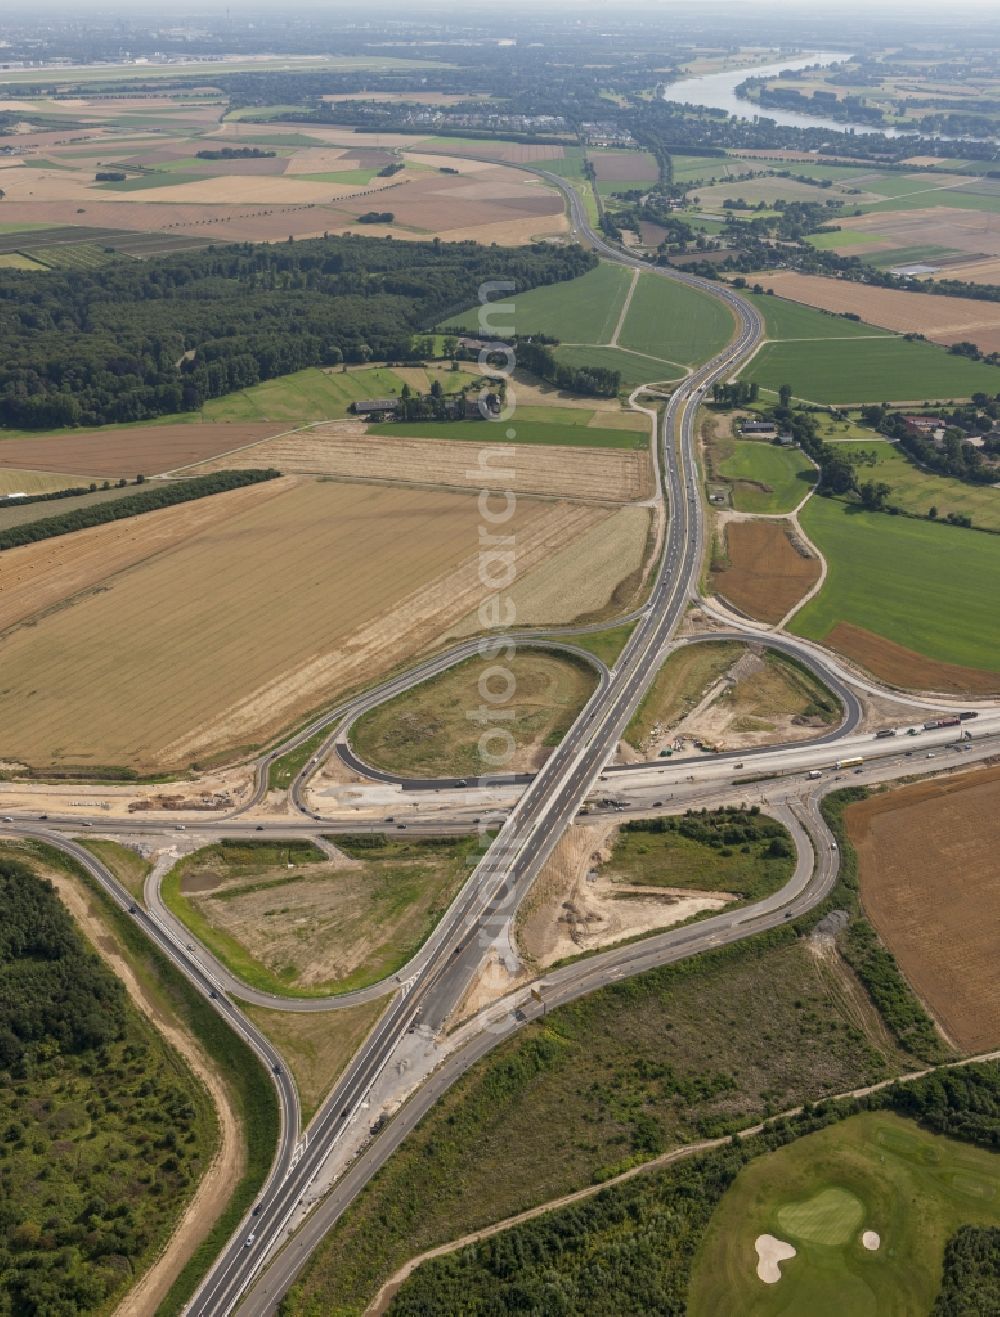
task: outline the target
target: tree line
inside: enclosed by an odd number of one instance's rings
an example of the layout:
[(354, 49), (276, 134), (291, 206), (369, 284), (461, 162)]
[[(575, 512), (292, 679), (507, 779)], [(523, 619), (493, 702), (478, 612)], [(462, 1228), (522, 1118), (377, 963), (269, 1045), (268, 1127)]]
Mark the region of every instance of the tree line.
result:
[(0, 367), (0, 425), (29, 429), (128, 422), (200, 408), (205, 401), (308, 366), (415, 357), (414, 335), (475, 302), (481, 287), (491, 281), (511, 281), (514, 293), (581, 275), (596, 264), (596, 256), (575, 246), (540, 244), (514, 249), (470, 243), (408, 242), (351, 236), (273, 245), (242, 244), (157, 258), (140, 264), (122, 259), (109, 261), (98, 271), (54, 271), (42, 277), (11, 270), (0, 271), (0, 333), (6, 348)]
[(272, 468), (261, 469), (229, 470), (189, 479), (158, 483), (135, 494), (76, 509), (54, 516), (0, 530), (0, 551), (33, 543), (166, 507), (277, 478), (282, 473)]

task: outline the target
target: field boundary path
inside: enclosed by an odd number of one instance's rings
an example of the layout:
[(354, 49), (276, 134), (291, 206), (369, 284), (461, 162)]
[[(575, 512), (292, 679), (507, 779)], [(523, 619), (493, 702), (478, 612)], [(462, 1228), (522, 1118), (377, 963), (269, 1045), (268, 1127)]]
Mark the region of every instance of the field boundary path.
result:
[(607, 346), (619, 347), (619, 336), (623, 327), (640, 277), (639, 269), (633, 269), (630, 285), (623, 303), (617, 323)]

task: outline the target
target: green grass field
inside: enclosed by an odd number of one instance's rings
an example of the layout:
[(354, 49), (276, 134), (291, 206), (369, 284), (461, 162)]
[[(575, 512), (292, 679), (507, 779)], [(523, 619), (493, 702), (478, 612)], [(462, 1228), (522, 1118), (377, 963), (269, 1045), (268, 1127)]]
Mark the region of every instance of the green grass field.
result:
[(735, 323), (731, 314), (721, 301), (674, 281), (652, 274), (645, 274), (639, 277), (619, 339), (620, 346), (688, 365), (706, 360), (722, 349), (734, 335)]
[[(609, 263), (602, 263), (578, 278), (539, 287), (506, 299), (514, 304), (513, 316), (502, 319), (501, 328), (523, 334), (538, 332), (569, 342), (606, 343), (614, 332), (631, 279), (630, 272), (623, 267)], [(457, 317), (450, 317), (446, 325), (460, 325), (468, 331), (477, 332), (479, 328), (479, 308), (475, 307)]]
[(557, 360), (574, 367), (600, 367), (618, 371), (621, 376), (621, 389), (627, 392), (640, 384), (658, 382), (671, 382), (684, 377), (684, 369), (676, 363), (642, 353), (611, 347), (572, 344), (555, 348), (555, 355)]
[(775, 296), (750, 294), (749, 298), (764, 315), (766, 338), (773, 340), (809, 340), (865, 337), (873, 335), (893, 337), (892, 332)]
[(760, 166), (758, 161), (752, 166), (741, 161), (734, 166), (734, 162), (725, 157), (671, 154), (672, 174), (672, 182), (679, 184), (685, 183), (690, 185), (711, 179), (724, 179), (747, 168)]
[(1000, 393), (1000, 368), (953, 355), (945, 349), (926, 342), (910, 342), (898, 337), (880, 339), (858, 339), (836, 343), (819, 341), (765, 343), (740, 375), (775, 393), (786, 382), (796, 397), (818, 403), (913, 402), (969, 398), (974, 392)]
[(589, 427), (571, 423), (521, 422), (516, 414), (507, 425), (479, 421), (429, 422), (390, 422), (369, 426), (369, 433), (422, 438), (445, 439), (467, 442), (510, 442), (559, 446), (575, 446), (631, 449), (645, 447), (648, 442), (648, 435), (629, 430)]
[[(388, 367), (377, 366), (361, 369), (340, 370), (312, 367), (267, 381), (242, 391), (207, 401), (200, 413), (187, 415), (189, 419), (213, 421), (270, 421), (294, 424), (349, 415), (348, 408), (353, 401), (373, 397), (399, 396), (404, 380)], [(440, 379), (446, 393), (473, 382), (474, 376), (463, 371), (452, 372), (444, 365), (439, 369), (431, 368), (431, 377)], [(166, 419), (174, 422), (185, 417), (172, 416)]]
[[(736, 442), (733, 452), (718, 467), (719, 474), (735, 482), (732, 488), (733, 505), (737, 510), (758, 513), (781, 513), (791, 511), (799, 503), (815, 480), (815, 469), (798, 448), (781, 448), (771, 444), (752, 441)], [(757, 488), (758, 484), (769, 487), (765, 489)]]
[[(758, 1158), (743, 1169), (715, 1211), (696, 1258), (688, 1297), (690, 1317), (715, 1317), (722, 1313), (739, 1313), (741, 1317), (798, 1317), (907, 1317), (931, 1311), (939, 1287), (944, 1245), (960, 1224), (1000, 1225), (1000, 1159), (997, 1154), (923, 1131), (913, 1123), (889, 1113), (863, 1113)], [(755, 1239), (766, 1232), (795, 1246), (796, 1256), (780, 1264), (781, 1280), (767, 1285), (757, 1277)], [(859, 1241), (862, 1231), (874, 1231), (882, 1241), (876, 1251), (867, 1251)]]
[(0, 255), (0, 269), (14, 269), (26, 271), (44, 272), (49, 267), (21, 253), (6, 253)]
[(846, 228), (831, 232), (826, 232), (807, 235), (805, 241), (818, 250), (828, 250), (845, 246), (862, 246), (880, 242), (878, 235), (863, 231)]
[(1000, 595), (1000, 539), (973, 531), (879, 513), (867, 513), (828, 498), (811, 498), (800, 515), (802, 526), (828, 560), (828, 576), (819, 594), (793, 619), (790, 630), (820, 642), (839, 621), (849, 622), (935, 660), (996, 672), (1000, 671), (1000, 615), (995, 604)]
[(932, 505), (937, 508), (939, 519), (952, 512), (968, 515), (976, 526), (1000, 530), (1000, 491), (988, 485), (974, 485), (921, 470), (895, 445), (883, 440), (877, 439), (843, 443), (837, 447), (846, 456), (854, 453), (875, 454), (876, 466), (862, 466), (858, 478), (883, 480), (892, 487), (890, 503), (924, 516)]

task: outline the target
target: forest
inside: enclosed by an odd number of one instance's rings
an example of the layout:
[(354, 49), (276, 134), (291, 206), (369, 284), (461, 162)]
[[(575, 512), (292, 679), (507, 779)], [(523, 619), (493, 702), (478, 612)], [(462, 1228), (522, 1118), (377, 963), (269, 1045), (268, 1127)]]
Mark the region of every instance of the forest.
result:
[(159, 483), (137, 493), (26, 523), (0, 531), (0, 551), (39, 541), (249, 485), (276, 478), (282, 473), (272, 468), (263, 469), (229, 470), (183, 480)]
[(0, 1312), (18, 1317), (59, 1317), (111, 1311), (115, 1299), (152, 1260), (210, 1159), (215, 1127), (210, 1100), (180, 1060), (131, 1005), (120, 982), (82, 939), (52, 884), (35, 870), (31, 854), (17, 855), (0, 852), (0, 899), (5, 916), (0, 938)]
[(198, 408), (208, 400), (305, 367), (374, 360), (409, 360), (418, 356), (413, 335), (476, 301), (481, 287), (491, 281), (510, 281), (509, 293), (576, 277), (593, 267), (597, 258), (579, 248), (541, 244), (515, 249), (469, 243), (401, 242), (383, 238), (338, 237), (275, 245), (242, 244), (154, 259), (140, 265), (122, 258), (103, 265), (99, 271), (55, 271), (41, 278), (15, 270), (0, 270), (0, 334), (7, 348), (0, 366), (0, 425), (31, 430), (130, 422)]
[(971, 1317), (1000, 1312), (1000, 1228), (965, 1226), (957, 1231), (945, 1247), (942, 1287), (930, 1317)]

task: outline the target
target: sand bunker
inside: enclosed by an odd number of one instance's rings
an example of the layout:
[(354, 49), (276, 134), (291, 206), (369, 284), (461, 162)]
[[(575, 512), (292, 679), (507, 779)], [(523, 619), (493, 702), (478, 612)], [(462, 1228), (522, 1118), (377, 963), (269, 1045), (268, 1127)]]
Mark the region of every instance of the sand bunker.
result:
[(867, 1250), (873, 1252), (878, 1250), (881, 1242), (879, 1234), (873, 1231), (865, 1231), (861, 1237), (862, 1246)]
[(764, 1283), (771, 1284), (777, 1283), (781, 1278), (780, 1263), (790, 1259), (796, 1255), (796, 1250), (792, 1245), (769, 1234), (762, 1234), (755, 1240), (755, 1248), (758, 1256), (757, 1275)]

